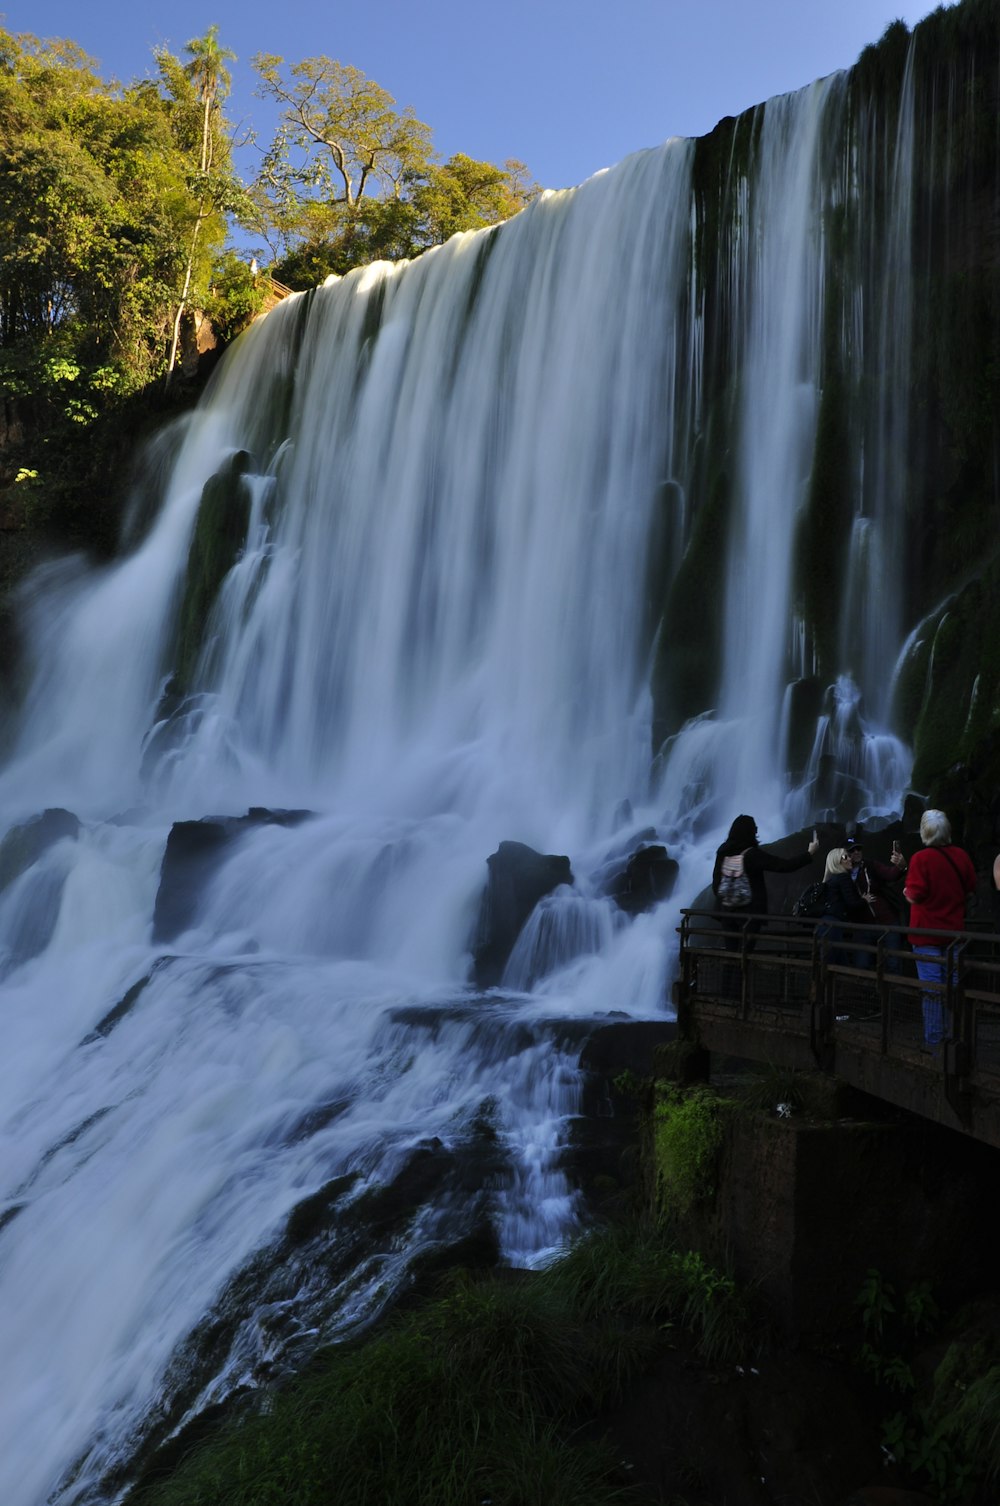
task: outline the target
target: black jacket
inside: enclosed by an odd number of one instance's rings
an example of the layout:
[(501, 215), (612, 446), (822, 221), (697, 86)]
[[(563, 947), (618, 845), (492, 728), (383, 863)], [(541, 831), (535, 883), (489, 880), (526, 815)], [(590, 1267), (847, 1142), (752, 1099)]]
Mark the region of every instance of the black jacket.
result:
[[(745, 850), (744, 861), (744, 870), (749, 880), (752, 894), (750, 905), (746, 907), (745, 913), (766, 914), (768, 910), (767, 892), (765, 878), (765, 872), (785, 873), (795, 871), (808, 865), (812, 859), (808, 851), (798, 856), (783, 858), (758, 846), (753, 846)], [(728, 844), (723, 844), (717, 851), (712, 880), (712, 889), (716, 896), (716, 909), (722, 909), (717, 898), (723, 858), (738, 855), (727, 851)], [(726, 911), (730, 916), (741, 912)]]
[(833, 874), (825, 880), (827, 895), (825, 914), (841, 921), (859, 924), (872, 922), (872, 914), (858, 890), (858, 886), (849, 874), (841, 872)]

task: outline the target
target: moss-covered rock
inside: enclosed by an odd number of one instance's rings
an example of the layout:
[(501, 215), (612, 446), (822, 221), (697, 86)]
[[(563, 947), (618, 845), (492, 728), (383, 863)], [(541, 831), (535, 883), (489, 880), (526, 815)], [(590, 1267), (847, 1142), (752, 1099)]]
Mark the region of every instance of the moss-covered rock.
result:
[(204, 646), (207, 623), (223, 582), (245, 545), (250, 514), (250, 494), (243, 479), (251, 468), (251, 458), (246, 451), (239, 451), (229, 457), (204, 486), (189, 553), (184, 592), (178, 619), (177, 641), (173, 659), (174, 689), (180, 694), (186, 693), (192, 685), (199, 657)]

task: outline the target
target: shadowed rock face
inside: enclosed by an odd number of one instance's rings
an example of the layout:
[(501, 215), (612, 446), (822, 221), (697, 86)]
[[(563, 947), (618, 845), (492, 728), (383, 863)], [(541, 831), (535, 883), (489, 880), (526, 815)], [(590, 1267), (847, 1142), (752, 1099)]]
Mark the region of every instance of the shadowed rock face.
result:
[(64, 809), (51, 808), (10, 830), (0, 843), (0, 893), (37, 862), (40, 856), (56, 842), (64, 838), (76, 839), (81, 825), (76, 816)]
[(172, 940), (192, 925), (206, 887), (231, 852), (235, 843), (247, 830), (264, 825), (294, 826), (310, 818), (309, 811), (272, 811), (253, 806), (244, 817), (205, 818), (175, 823), (169, 835), (162, 864), (153, 920), (153, 940), (158, 941)]
[(610, 891), (619, 907), (628, 914), (633, 915), (649, 910), (672, 894), (679, 870), (679, 863), (669, 857), (665, 845), (651, 844), (637, 849), (629, 858), (625, 866), (613, 880)]
[(4, 908), (5, 947), (0, 947), (0, 972), (25, 962), (43, 952), (48, 945), (57, 924), (65, 881), (65, 869), (58, 859), (45, 860), (49, 850), (65, 839), (76, 841), (81, 823), (71, 812), (60, 808), (51, 808), (10, 830), (0, 844), (0, 903)]
[(474, 982), (477, 987), (489, 988), (497, 985), (519, 934), (536, 904), (559, 885), (573, 883), (569, 857), (541, 854), (524, 844), (505, 840), (487, 860), (489, 875), (481, 906), (474, 947)]

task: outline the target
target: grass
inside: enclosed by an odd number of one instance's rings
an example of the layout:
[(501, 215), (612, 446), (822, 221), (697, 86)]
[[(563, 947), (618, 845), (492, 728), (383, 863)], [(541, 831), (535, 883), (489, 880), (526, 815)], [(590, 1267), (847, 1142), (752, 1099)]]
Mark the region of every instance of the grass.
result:
[(439, 1298), (390, 1321), (373, 1338), (324, 1350), (296, 1382), (267, 1396), (260, 1411), (238, 1422), (229, 1421), (185, 1456), (167, 1478), (149, 1481), (129, 1498), (131, 1506), (352, 1506), (588, 1506), (641, 1501), (638, 1492), (619, 1483), (615, 1456), (602, 1445), (578, 1441), (577, 1430), (626, 1395), (629, 1385), (664, 1345), (664, 1330), (675, 1324), (690, 1329), (704, 1357), (713, 1363), (738, 1357), (747, 1344), (746, 1310), (730, 1278), (715, 1271), (696, 1255), (671, 1249), (649, 1228), (607, 1230), (582, 1242), (545, 1270), (537, 1273), (453, 1274)]

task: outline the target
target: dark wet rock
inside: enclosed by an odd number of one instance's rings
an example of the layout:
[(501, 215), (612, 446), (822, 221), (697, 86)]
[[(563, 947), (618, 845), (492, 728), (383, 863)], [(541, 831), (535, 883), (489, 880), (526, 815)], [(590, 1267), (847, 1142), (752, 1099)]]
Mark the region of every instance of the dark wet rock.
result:
[(21, 1201), (10, 1205), (0, 1213), (0, 1233), (4, 1230), (23, 1209), (27, 1206), (25, 1202)]
[(294, 1207), (288, 1217), (285, 1233), (286, 1240), (289, 1244), (298, 1245), (313, 1237), (331, 1223), (338, 1203), (351, 1190), (358, 1180), (357, 1173), (336, 1177)]
[(669, 857), (665, 846), (657, 844), (641, 847), (630, 856), (625, 866), (614, 878), (610, 891), (619, 907), (628, 914), (633, 915), (650, 910), (673, 893), (679, 869), (678, 863)]
[(91, 1044), (97, 1040), (108, 1036), (118, 1023), (126, 1018), (150, 981), (152, 973), (149, 973), (132, 985), (120, 1001), (109, 1011), (104, 1016), (95, 1028), (83, 1038), (82, 1045)]
[(198, 659), (203, 649), (208, 621), (223, 581), (245, 546), (251, 503), (245, 477), (251, 468), (253, 458), (245, 451), (239, 451), (228, 457), (204, 486), (191, 543), (183, 596), (178, 616), (178, 633), (174, 651), (174, 694), (183, 694), (191, 687)]
[[(56, 1142), (46, 1150), (39, 1161), (38, 1170), (44, 1169), (61, 1150), (77, 1142), (87, 1131), (113, 1111), (111, 1105), (105, 1105), (74, 1126)], [(30, 1186), (37, 1171), (25, 1185)]]
[(47, 859), (46, 854), (63, 839), (77, 839), (80, 823), (72, 813), (61, 809), (50, 809), (9, 831), (0, 847), (0, 897), (4, 903), (7, 944), (2, 960), (4, 970), (18, 966), (45, 951), (57, 925), (68, 868), (59, 858)]
[(475, 985), (480, 988), (490, 988), (498, 984), (518, 936), (536, 904), (560, 885), (574, 882), (569, 857), (539, 853), (525, 844), (505, 840), (487, 860), (489, 874), (481, 905), (473, 952)]
[(807, 807), (814, 811), (818, 820), (843, 823), (849, 820), (865, 802), (866, 795), (865, 788), (859, 780), (839, 769), (834, 754), (824, 753), (819, 757), (816, 777), (806, 786)]
[(51, 808), (25, 822), (10, 829), (0, 843), (0, 893), (37, 862), (44, 852), (63, 838), (77, 839), (80, 823), (77, 817), (65, 809)]
[(204, 890), (221, 867), (236, 841), (249, 830), (268, 825), (291, 827), (310, 819), (312, 813), (304, 810), (283, 811), (252, 807), (244, 817), (211, 817), (175, 823), (169, 835), (162, 864), (153, 920), (153, 941), (173, 940), (194, 924)]
[(293, 1144), (309, 1139), (335, 1121), (350, 1107), (351, 1099), (347, 1097), (339, 1097), (309, 1110), (294, 1122), (284, 1135), (284, 1143)]
[[(159, 1407), (148, 1419), (130, 1461), (109, 1473), (102, 1483), (109, 1494), (156, 1476), (177, 1458), (174, 1435), (179, 1427), (189, 1442), (203, 1435), (203, 1419), (240, 1414), (246, 1393), (237, 1389), (217, 1408), (188, 1417), (207, 1383), (239, 1352), (241, 1371), (260, 1385), (282, 1380), (305, 1366), (321, 1342), (329, 1342), (344, 1321), (343, 1309), (353, 1307), (360, 1286), (378, 1283), (384, 1273), (393, 1272), (385, 1287), (369, 1296), (365, 1315), (369, 1322), (419, 1290), (429, 1290), (444, 1271), (457, 1264), (485, 1267), (496, 1263), (498, 1252), (490, 1196), (480, 1182), (475, 1193), (463, 1189), (465, 1155), (499, 1154), (488, 1107), (473, 1121), (469, 1138), (449, 1146), (432, 1136), (407, 1153), (392, 1180), (355, 1195), (358, 1173), (335, 1176), (296, 1205), (272, 1245), (258, 1252), (229, 1280), (213, 1308), (176, 1351), (164, 1380)], [(409, 1228), (432, 1209), (408, 1260), (402, 1254)], [(355, 1310), (349, 1319), (352, 1333), (364, 1322)]]
[(794, 781), (800, 780), (808, 765), (816, 735), (817, 722), (822, 710), (824, 687), (815, 675), (794, 680), (789, 687), (788, 714), (789, 718), (788, 747), (789, 770)]
[(653, 1074), (654, 1055), (658, 1047), (675, 1040), (677, 1032), (676, 1020), (665, 1017), (661, 1019), (610, 1021), (591, 1029), (580, 1054), (580, 1066), (588, 1072), (612, 1079), (627, 1070), (638, 1077), (649, 1077)]
[(676, 1021), (665, 1017), (654, 1020), (612, 1020), (590, 1029), (581, 1044), (579, 1063), (584, 1072), (579, 1114), (571, 1123), (568, 1144), (560, 1160), (561, 1168), (580, 1189), (589, 1208), (600, 1217), (625, 1211), (641, 1174), (637, 1146), (638, 1123), (644, 1106), (639, 1084), (652, 1076), (656, 1049), (676, 1039)]

